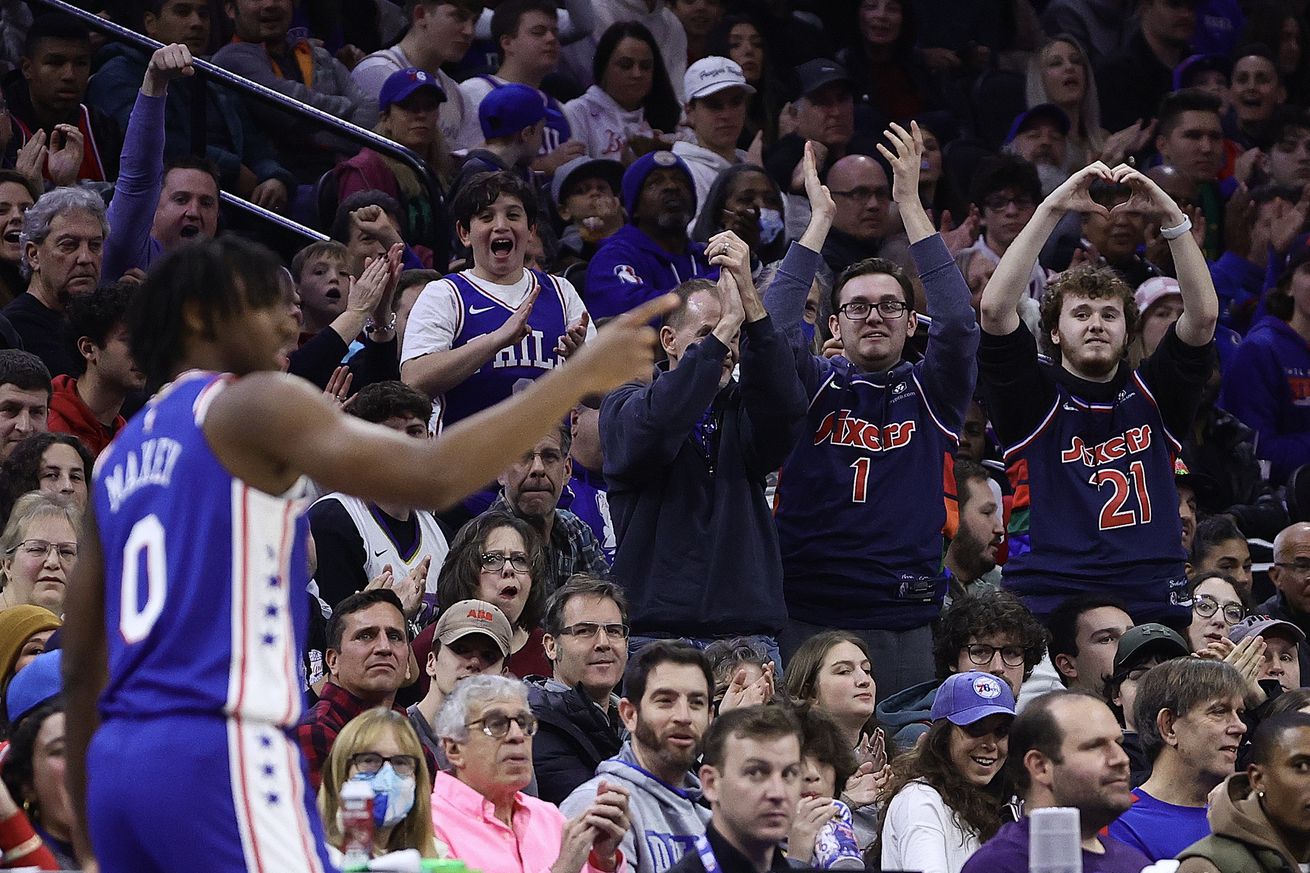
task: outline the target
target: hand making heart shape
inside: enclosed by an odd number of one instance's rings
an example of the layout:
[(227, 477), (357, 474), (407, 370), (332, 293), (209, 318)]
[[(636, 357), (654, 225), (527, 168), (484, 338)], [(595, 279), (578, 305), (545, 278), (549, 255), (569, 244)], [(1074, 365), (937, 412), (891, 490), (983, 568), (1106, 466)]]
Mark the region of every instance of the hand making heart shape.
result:
[(1052, 198), (1056, 207), (1086, 213), (1094, 213), (1107, 216), (1116, 211), (1139, 212), (1149, 217), (1158, 218), (1164, 226), (1171, 227), (1181, 223), (1184, 217), (1176, 203), (1154, 182), (1131, 166), (1121, 164), (1112, 169), (1098, 160), (1074, 174), (1053, 193)]

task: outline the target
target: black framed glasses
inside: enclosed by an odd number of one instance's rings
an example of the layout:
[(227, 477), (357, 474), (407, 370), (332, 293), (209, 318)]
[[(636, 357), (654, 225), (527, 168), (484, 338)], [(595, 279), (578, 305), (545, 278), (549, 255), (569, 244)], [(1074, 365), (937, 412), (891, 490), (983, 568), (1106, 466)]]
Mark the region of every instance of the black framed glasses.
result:
[(510, 716), (500, 713), (495, 713), (467, 723), (466, 727), (480, 726), (481, 731), (486, 735), (494, 739), (502, 739), (508, 735), (511, 723), (516, 723), (525, 736), (532, 737), (538, 730), (538, 721), (536, 716), (529, 712), (522, 712), (514, 716)]
[(862, 321), (867, 317), (875, 307), (883, 318), (897, 318), (903, 315), (909, 308), (903, 301), (885, 300), (874, 303), (862, 301), (853, 301), (838, 307), (837, 311), (852, 321)]
[(594, 638), (603, 630), (608, 637), (615, 639), (627, 639), (630, 630), (628, 626), (620, 623), (579, 622), (560, 629), (560, 635), (569, 635), (581, 638)]
[(78, 544), (74, 542), (65, 542), (55, 543), (40, 539), (28, 539), (22, 541), (8, 551), (10, 555), (19, 552), (32, 559), (44, 559), (53, 549), (62, 563), (70, 563), (76, 560), (78, 553)]
[(1025, 660), (1025, 649), (1021, 646), (1009, 646), (997, 647), (985, 644), (971, 644), (963, 647), (970, 661), (976, 666), (985, 666), (991, 663), (996, 653), (1000, 653), (1002, 662), (1005, 666), (1014, 667), (1024, 666)]
[(986, 197), (983, 201), (983, 207), (995, 211), (1003, 211), (1008, 205), (1013, 204), (1020, 210), (1031, 208), (1036, 205), (1036, 201), (1028, 195), (1015, 195), (996, 194)]
[(385, 756), (371, 752), (364, 752), (351, 755), (348, 760), (349, 765), (359, 773), (371, 775), (378, 773), (384, 764), (390, 763), (396, 774), (401, 777), (410, 777), (416, 773), (418, 765), (417, 757), (410, 755), (401, 755)]
[(481, 568), (486, 571), (493, 572), (500, 572), (508, 560), (514, 571), (526, 573), (532, 569), (529, 557), (524, 553), (518, 552), (508, 555), (502, 552), (490, 552), (479, 555)]
[(1221, 609), (1226, 623), (1232, 625), (1242, 621), (1246, 615), (1245, 609), (1241, 604), (1235, 603), (1220, 604), (1215, 598), (1205, 595), (1196, 595), (1193, 599), (1192, 607), (1194, 612), (1203, 618), (1210, 618)]

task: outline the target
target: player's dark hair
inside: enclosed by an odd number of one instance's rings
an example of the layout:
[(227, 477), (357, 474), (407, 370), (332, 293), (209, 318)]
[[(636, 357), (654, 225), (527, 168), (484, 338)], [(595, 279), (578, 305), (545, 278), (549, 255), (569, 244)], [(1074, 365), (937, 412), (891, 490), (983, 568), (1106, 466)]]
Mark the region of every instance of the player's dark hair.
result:
[(17, 500), (27, 493), (39, 490), (44, 454), (51, 445), (62, 444), (72, 447), (81, 460), (84, 480), (89, 486), (95, 459), (86, 446), (74, 435), (55, 432), (43, 432), (30, 435), (15, 445), (10, 454), (0, 465), (0, 519), (8, 519)]
[(1211, 549), (1222, 543), (1237, 540), (1246, 541), (1246, 536), (1229, 515), (1215, 515), (1200, 521), (1197, 525), (1190, 556), (1190, 561), (1194, 567), (1200, 567)]
[(668, 640), (657, 640), (639, 649), (630, 659), (625, 670), (622, 685), (624, 698), (639, 708), (646, 691), (651, 672), (658, 666), (666, 663), (700, 668), (706, 680), (707, 706), (712, 699), (714, 688), (714, 680), (709, 661), (704, 652), (686, 643)]
[(1043, 199), (1040, 179), (1035, 165), (1019, 156), (1010, 154), (1001, 154), (985, 158), (980, 162), (971, 180), (969, 191), (970, 201), (982, 211), (984, 201), (990, 196), (1009, 188), (1039, 204)]
[(17, 349), (0, 349), (0, 385), (10, 384), (21, 390), (28, 391), (44, 390), (49, 394), (52, 389), (50, 373), (40, 358), (30, 352)]
[(1050, 335), (1058, 326), (1065, 298), (1069, 296), (1093, 299), (1117, 299), (1121, 302), (1125, 323), (1124, 348), (1120, 350), (1121, 356), (1126, 355), (1128, 346), (1136, 334), (1140, 315), (1135, 299), (1134, 290), (1125, 283), (1116, 271), (1109, 267), (1082, 266), (1069, 269), (1050, 282), (1039, 303), (1041, 342), (1044, 349), (1058, 361), (1060, 357), (1060, 347), (1051, 342)]
[(393, 606), (402, 617), (403, 623), (404, 612), (402, 603), (394, 591), (386, 589), (368, 589), (351, 594), (338, 603), (328, 621), (326, 628), (326, 649), (340, 651), (344, 634), (345, 620), (349, 615), (365, 610), (377, 604), (387, 604)]
[(359, 390), (346, 410), (351, 415), (373, 423), (381, 423), (392, 417), (411, 416), (426, 424), (432, 415), (433, 401), (426, 395), (401, 381), (389, 380), (370, 384)]
[(612, 581), (603, 577), (588, 573), (575, 573), (548, 598), (541, 623), (544, 632), (558, 638), (563, 628), (563, 614), (569, 601), (575, 597), (590, 597), (610, 599), (616, 604), (623, 624), (627, 625), (629, 620), (629, 604), (622, 588)]
[(795, 736), (799, 745), (803, 740), (802, 724), (793, 712), (778, 704), (750, 706), (734, 709), (720, 716), (712, 721), (705, 735), (702, 759), (703, 763), (721, 770), (725, 764), (728, 744), (731, 739), (776, 739), (788, 736)]
[(7, 183), (11, 183), (21, 185), (28, 193), (34, 203), (43, 193), (30, 178), (17, 170), (5, 168), (0, 168), (0, 184)]
[(856, 262), (845, 268), (838, 276), (829, 293), (829, 312), (836, 314), (841, 304), (841, 291), (848, 282), (860, 276), (880, 274), (890, 276), (896, 280), (901, 289), (905, 304), (908, 308), (906, 315), (914, 309), (914, 291), (912, 283), (905, 270), (892, 261), (881, 258), (868, 258)]
[(1219, 97), (1206, 91), (1193, 88), (1188, 88), (1163, 95), (1156, 114), (1156, 137), (1168, 138), (1180, 124), (1183, 114), (1187, 112), (1212, 112), (1218, 119), (1221, 115), (1222, 103)]
[(506, 512), (490, 511), (481, 514), (464, 525), (455, 536), (439, 571), (437, 588), (438, 600), (443, 606), (469, 599), (480, 599), (481, 556), (491, 533), (507, 526), (517, 532), (523, 540), (531, 567), (529, 592), (522, 612), (514, 626), (530, 632), (539, 624), (552, 581), (545, 549), (540, 536), (526, 521)]
[(642, 103), (647, 123), (656, 130), (673, 130), (680, 120), (682, 111), (662, 57), (662, 52), (651, 31), (642, 23), (635, 21), (617, 21), (605, 30), (597, 42), (594, 52), (592, 66), (593, 80), (597, 85), (601, 83), (611, 58), (619, 43), (626, 37), (645, 43), (652, 52), (653, 60), (651, 89)]
[(678, 297), (678, 306), (665, 314), (661, 321), (661, 327), (668, 326), (675, 330), (679, 329), (684, 322), (690, 298), (698, 293), (717, 294), (717, 285), (714, 281), (706, 279), (689, 279), (672, 289), (672, 293)]
[(531, 186), (520, 177), (508, 171), (490, 171), (476, 174), (460, 188), (450, 206), (450, 214), (457, 227), (467, 232), (475, 215), (494, 204), (503, 195), (516, 198), (522, 203), (529, 226), (535, 226), (538, 206), (536, 193)]
[(66, 315), (69, 327), (69, 335), (74, 345), (74, 360), (77, 365), (77, 375), (86, 371), (87, 360), (77, 349), (77, 344), (84, 336), (99, 348), (104, 348), (113, 329), (125, 322), (132, 298), (137, 289), (136, 283), (119, 282), (100, 287), (89, 293), (73, 296), (66, 307)]
[(23, 47), (23, 56), (29, 59), (35, 59), (41, 42), (47, 40), (56, 40), (86, 42), (90, 48), (90, 31), (75, 18), (69, 15), (55, 12), (43, 14), (36, 17), (28, 30)]
[(950, 607), (943, 612), (935, 624), (933, 635), (933, 654), (937, 678), (944, 679), (955, 672), (961, 651), (974, 639), (993, 635), (1009, 637), (1024, 650), (1024, 679), (1028, 678), (1045, 653), (1047, 644), (1046, 631), (1033, 614), (1016, 596), (1006, 590), (990, 587), (974, 587), (963, 597), (953, 600)]
[(221, 182), (218, 168), (214, 161), (206, 157), (184, 153), (169, 157), (165, 162), (162, 178), (166, 180), (169, 173), (175, 170), (194, 170), (202, 172), (210, 176), (214, 183), (216, 191), (221, 190)]
[[(971, 490), (966, 487), (969, 483), (978, 482), (989, 485), (991, 481), (991, 476), (985, 467), (978, 463), (964, 458), (956, 458), (954, 461), (953, 472), (955, 482), (957, 501), (961, 512), (968, 503)], [(988, 493), (991, 494), (989, 486)]]
[[(1267, 766), (1273, 765), (1284, 737), (1289, 733), (1303, 729), (1310, 729), (1310, 714), (1293, 711), (1283, 713), (1267, 718), (1256, 728), (1252, 742), (1250, 760), (1252, 764)], [(1298, 748), (1298, 752), (1309, 750)]]
[(836, 722), (827, 713), (811, 708), (800, 715), (802, 727), (802, 755), (834, 768), (834, 799), (841, 796), (849, 779), (856, 771), (858, 766), (854, 753)]
[(1029, 751), (1036, 750), (1055, 764), (1064, 763), (1061, 750), (1064, 735), (1054, 710), (1064, 702), (1084, 698), (1104, 705), (1105, 701), (1093, 694), (1082, 690), (1064, 689), (1044, 694), (1025, 706), (1011, 725), (1009, 739), (1009, 754), (1007, 762), (1011, 780), (1016, 790), (1023, 796), (1031, 789), (1031, 780), (1023, 759)]
[(330, 238), (344, 244), (349, 242), (351, 230), (351, 212), (369, 206), (378, 205), (395, 224), (403, 239), (407, 232), (407, 223), (399, 202), (393, 197), (377, 189), (370, 189), (352, 194), (339, 203), (329, 233)]
[(1096, 593), (1088, 593), (1064, 598), (1049, 614), (1045, 623), (1048, 634), (1048, 653), (1053, 662), (1056, 657), (1061, 654), (1076, 657), (1079, 653), (1077, 638), (1077, 626), (1079, 618), (1085, 613), (1098, 608), (1116, 608), (1128, 613), (1126, 605), (1118, 598), (1108, 595)]
[(169, 252), (152, 266), (144, 282), (134, 294), (127, 315), (132, 352), (138, 368), (146, 375), (148, 391), (159, 387), (173, 376), (186, 351), (187, 337), (186, 315), (188, 306), (194, 306), (206, 338), (213, 338), (218, 320), (229, 318), (242, 310), (271, 308), (284, 303), (283, 278), (284, 269), (276, 256), (267, 247), (231, 236), (189, 243)]
[(1151, 668), (1139, 682), (1134, 708), (1135, 722), (1146, 758), (1154, 764), (1166, 745), (1161, 734), (1157, 719), (1160, 712), (1167, 709), (1177, 718), (1184, 717), (1197, 707), (1217, 699), (1244, 699), (1247, 684), (1237, 669), (1227, 663), (1196, 658), (1176, 658)]
[(495, 8), (491, 21), (491, 38), (502, 61), (505, 56), (501, 43), (502, 38), (517, 36), (522, 17), (530, 12), (539, 12), (558, 19), (558, 6), (551, 0), (506, 0)]

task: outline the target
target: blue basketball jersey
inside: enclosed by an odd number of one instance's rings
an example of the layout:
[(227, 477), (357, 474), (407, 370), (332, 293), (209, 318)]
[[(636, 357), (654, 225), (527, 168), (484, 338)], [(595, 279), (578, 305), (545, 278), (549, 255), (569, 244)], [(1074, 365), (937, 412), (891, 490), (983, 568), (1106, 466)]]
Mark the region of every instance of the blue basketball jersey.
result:
[(1030, 551), (1012, 557), (1005, 567), (1004, 584), (1019, 594), (1040, 617), (1048, 614), (1061, 600), (1073, 594), (1095, 592), (1119, 596), (1137, 622), (1189, 619), (1177, 492), (1173, 477), (1173, 458), (1180, 449), (1179, 441), (1167, 430), (1151, 390), (1139, 372), (1134, 372), (1111, 404), (1088, 403), (1057, 382), (1058, 395), (1036, 431), (1004, 452), (1014, 476), (1026, 480), (1030, 501)]
[[(519, 383), (536, 379), (563, 363), (563, 359), (554, 352), (556, 344), (567, 328), (566, 302), (558, 278), (531, 269), (532, 284), (528, 291), (539, 285), (542, 289), (529, 317), (530, 333), (515, 346), (503, 349), (464, 381), (445, 393), (442, 399), (441, 427), (475, 414), (510, 397)], [(460, 273), (444, 277), (455, 287), (459, 300), (458, 320), (451, 348), (459, 348), (473, 339), (498, 330), (515, 313), (513, 308), (479, 286), (478, 281)]]
[(789, 615), (802, 621), (827, 625), (838, 615), (847, 628), (901, 630), (928, 624), (939, 612), (946, 585), (940, 573), (945, 506), (942, 496), (944, 456), (959, 442), (927, 397), (915, 366), (904, 362), (886, 373), (861, 373), (840, 356), (810, 404), (805, 431), (780, 472), (775, 509)]
[(207, 409), (233, 377), (207, 372), (189, 372), (157, 394), (97, 460), (92, 494), (103, 552), (109, 677), (99, 707), (105, 720), (200, 714), (290, 726), (299, 721), (302, 705), (298, 666), (307, 630), (307, 526), (300, 486), (280, 497), (258, 491), (232, 475), (211, 451), (202, 428)]

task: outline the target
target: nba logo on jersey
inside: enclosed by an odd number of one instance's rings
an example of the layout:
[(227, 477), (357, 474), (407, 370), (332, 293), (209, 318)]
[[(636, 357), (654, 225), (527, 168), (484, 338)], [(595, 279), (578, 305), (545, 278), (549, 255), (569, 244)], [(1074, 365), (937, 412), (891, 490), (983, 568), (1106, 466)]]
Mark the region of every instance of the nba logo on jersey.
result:
[(642, 280), (635, 270), (633, 266), (625, 264), (615, 266), (614, 271), (615, 275), (620, 281), (631, 284), (641, 284)]

